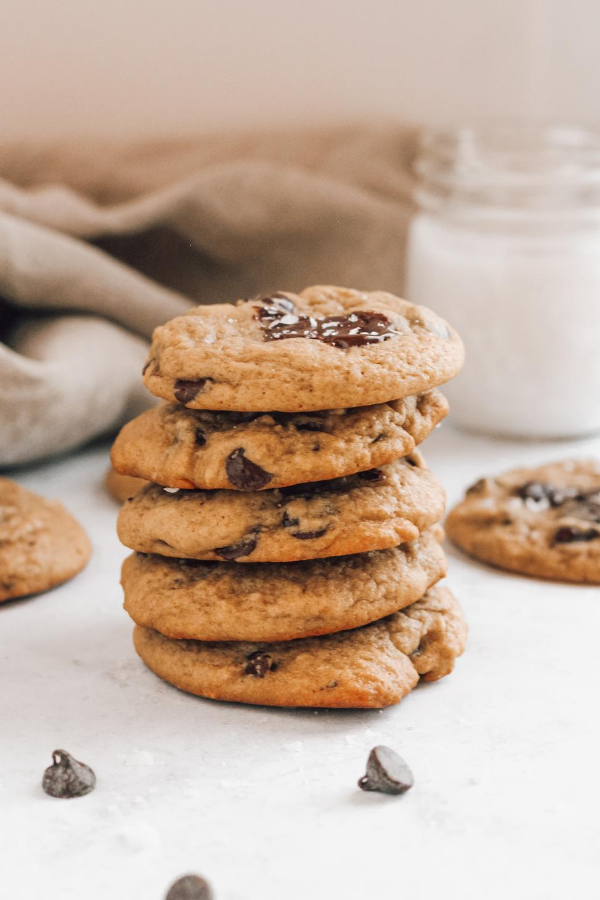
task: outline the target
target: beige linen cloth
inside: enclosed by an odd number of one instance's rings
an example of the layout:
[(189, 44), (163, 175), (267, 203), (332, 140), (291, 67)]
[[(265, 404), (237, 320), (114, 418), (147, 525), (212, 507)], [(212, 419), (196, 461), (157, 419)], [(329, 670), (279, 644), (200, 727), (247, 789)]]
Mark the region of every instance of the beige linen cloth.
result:
[(334, 283), (363, 288), (402, 290), (406, 231), (412, 208), (412, 163), (416, 135), (409, 130), (349, 128), (325, 132), (222, 136), (124, 146), (94, 144), (35, 148), (19, 145), (0, 147), (0, 467), (21, 464), (64, 451), (112, 429), (153, 401), (141, 386), (140, 373), (153, 327), (199, 303), (230, 301), (275, 289), (298, 290), (311, 283)]

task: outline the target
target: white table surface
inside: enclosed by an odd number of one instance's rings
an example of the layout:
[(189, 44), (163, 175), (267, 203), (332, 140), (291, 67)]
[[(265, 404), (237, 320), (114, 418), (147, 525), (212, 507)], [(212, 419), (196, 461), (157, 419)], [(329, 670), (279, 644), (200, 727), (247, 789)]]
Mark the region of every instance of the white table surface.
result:
[[(130, 622), (121, 608), (119, 565), (126, 552), (115, 538), (116, 506), (100, 486), (109, 454), (104, 444), (50, 464), (12, 473), (25, 486), (62, 500), (85, 525), (95, 546), (90, 566), (78, 578), (49, 594), (0, 606), (0, 898), (8, 900), (161, 900), (172, 878), (191, 870), (211, 879), (218, 900), (379, 900), (451, 898), (554, 900), (598, 896), (598, 867), (600, 590), (517, 578), (470, 562), (450, 549), (450, 582), (463, 603), (470, 625), (470, 642), (453, 675), (439, 683), (419, 687), (400, 706), (381, 712), (271, 710), (210, 702), (182, 694), (148, 672), (132, 651)], [(427, 443), (427, 459), (445, 483), (451, 502), (477, 477), (509, 467), (572, 455), (600, 454), (600, 440), (567, 444), (519, 444), (466, 436), (445, 425)], [(399, 750), (413, 768), (417, 784), (402, 798), (362, 793), (356, 786), (370, 748), (381, 742)], [(65, 748), (95, 769), (99, 781), (92, 795), (72, 801), (50, 799), (41, 791), (40, 778), (55, 748)]]

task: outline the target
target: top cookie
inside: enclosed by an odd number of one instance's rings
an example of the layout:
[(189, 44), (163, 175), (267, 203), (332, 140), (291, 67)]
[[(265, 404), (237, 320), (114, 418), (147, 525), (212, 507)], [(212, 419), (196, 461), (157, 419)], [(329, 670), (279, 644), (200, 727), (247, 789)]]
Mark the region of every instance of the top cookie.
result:
[(10, 599), (44, 591), (69, 579), (82, 569), (88, 561), (91, 551), (90, 543), (82, 527), (59, 502), (50, 500), (29, 491), (12, 481), (0, 477), (0, 602)]
[(144, 370), (144, 384), (155, 395), (195, 409), (298, 412), (382, 403), (426, 391), (449, 380), (461, 369), (464, 353), (459, 336), (441, 319), (425, 307), (416, 306), (385, 292), (364, 292), (329, 286), (314, 286), (298, 294), (280, 292), (231, 305), (226, 304), (198, 307), (155, 330), (149, 359)]
[(447, 533), (452, 541), (476, 558), (505, 569), (538, 577), (582, 583), (600, 583), (600, 460), (566, 460), (531, 469), (520, 468), (493, 478), (482, 478), (468, 489), (466, 498), (452, 510), (446, 521)]

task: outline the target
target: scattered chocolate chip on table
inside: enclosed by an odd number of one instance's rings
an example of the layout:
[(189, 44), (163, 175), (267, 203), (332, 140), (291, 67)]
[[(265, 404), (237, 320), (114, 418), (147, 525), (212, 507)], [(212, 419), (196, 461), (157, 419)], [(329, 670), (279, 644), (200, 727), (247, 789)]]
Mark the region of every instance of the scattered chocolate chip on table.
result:
[(212, 889), (206, 880), (200, 876), (193, 874), (188, 874), (177, 879), (170, 887), (166, 895), (165, 900), (213, 900), (214, 896)]
[(367, 763), (366, 773), (358, 782), (359, 787), (365, 791), (373, 791), (395, 795), (399, 795), (408, 791), (414, 784), (414, 775), (405, 761), (395, 750), (380, 744), (371, 750)]
[(52, 755), (53, 759), (52, 765), (45, 770), (42, 781), (42, 787), (45, 793), (55, 798), (70, 799), (84, 796), (93, 791), (96, 785), (96, 777), (94, 771), (87, 765), (77, 760), (65, 750), (55, 750)]

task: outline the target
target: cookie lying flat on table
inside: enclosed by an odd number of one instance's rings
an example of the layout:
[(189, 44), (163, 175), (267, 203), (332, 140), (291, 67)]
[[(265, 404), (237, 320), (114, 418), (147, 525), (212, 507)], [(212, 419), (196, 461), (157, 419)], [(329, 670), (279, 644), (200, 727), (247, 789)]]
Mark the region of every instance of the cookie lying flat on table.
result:
[(217, 643), (170, 639), (151, 629), (136, 626), (134, 633), (135, 648), (145, 664), (159, 676), (182, 690), (212, 699), (274, 706), (347, 708), (382, 708), (398, 702), (416, 686), (419, 680), (433, 681), (451, 673), (455, 659), (464, 651), (467, 631), (461, 608), (448, 589), (435, 586), (420, 600), (403, 610), (362, 628), (319, 637), (276, 643), (227, 642)]
[(119, 514), (117, 529), (122, 543), (134, 550), (166, 556), (210, 560), (235, 560), (241, 562), (282, 562), (350, 554), (391, 547), (417, 538), (422, 531), (437, 522), (444, 513), (445, 495), (442, 486), (426, 466), (419, 454), (415, 453), (382, 467), (343, 478), (268, 491), (255, 492), (178, 490), (151, 485), (125, 503)]
[(543, 578), (583, 583), (600, 583), (600, 460), (567, 460), (529, 469), (517, 469), (493, 478), (483, 478), (468, 489), (465, 499), (452, 510), (446, 521), (448, 535), (455, 544), (475, 558), (507, 570)]
[(105, 488), (112, 498), (122, 503), (137, 493), (148, 484), (148, 480), (126, 474), (121, 474), (111, 467), (107, 472), (104, 481)]
[(154, 629), (171, 638), (187, 638), (205, 641), (256, 640), (270, 641), (289, 640), (359, 627), (414, 603), (447, 572), (445, 557), (434, 532), (428, 531), (415, 541), (392, 549), (351, 556), (274, 565), (269, 563), (241, 566), (234, 563), (168, 559), (154, 555), (132, 554), (123, 564), (121, 581), (125, 596), (125, 609), (137, 624)]
[(313, 286), (298, 295), (281, 292), (237, 303), (197, 307), (156, 329), (144, 375), (144, 384), (155, 395), (196, 409), (293, 412), (378, 404), (426, 391), (451, 379), (462, 367), (464, 352), (459, 336), (429, 309), (413, 305), (386, 292), (361, 292), (333, 286)]
[(259, 490), (333, 478), (380, 466), (411, 452), (447, 414), (448, 405), (441, 393), (435, 390), (420, 395), (370, 407), (324, 411), (309, 414), (216, 412), (188, 409), (178, 404), (161, 404), (131, 421), (122, 429), (113, 446), (111, 457), (115, 469), (127, 475), (134, 475), (162, 485), (183, 488)]
[(76, 575), (88, 562), (91, 552), (91, 545), (83, 528), (58, 501), (51, 501), (22, 487), (11, 480), (0, 478), (0, 601), (42, 592), (58, 585)]

